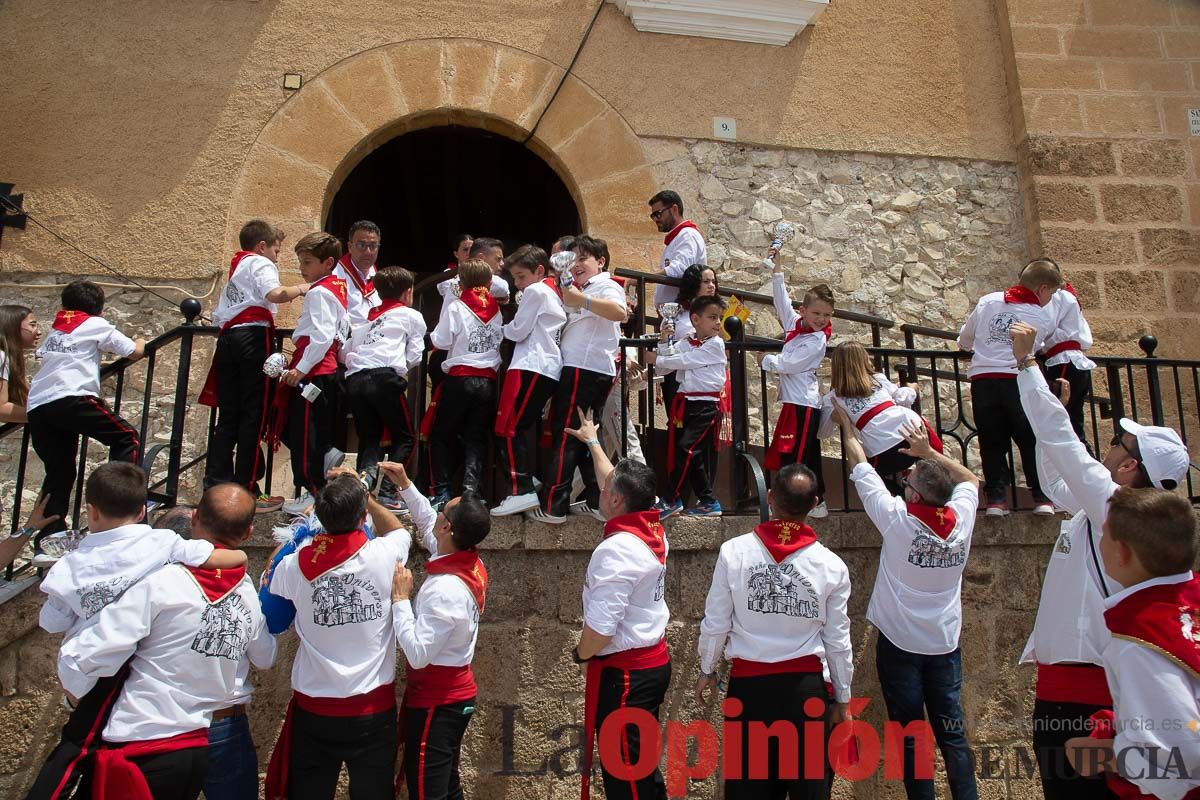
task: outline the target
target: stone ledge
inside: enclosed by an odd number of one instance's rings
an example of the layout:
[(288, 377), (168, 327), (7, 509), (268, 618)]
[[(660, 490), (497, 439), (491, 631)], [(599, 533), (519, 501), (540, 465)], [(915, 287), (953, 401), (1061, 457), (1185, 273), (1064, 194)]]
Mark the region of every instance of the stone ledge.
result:
[(653, 0), (611, 0), (628, 16), (639, 31), (723, 39), (782, 46), (786, 45), (825, 10), (829, 0), (678, 0), (669, 3)]

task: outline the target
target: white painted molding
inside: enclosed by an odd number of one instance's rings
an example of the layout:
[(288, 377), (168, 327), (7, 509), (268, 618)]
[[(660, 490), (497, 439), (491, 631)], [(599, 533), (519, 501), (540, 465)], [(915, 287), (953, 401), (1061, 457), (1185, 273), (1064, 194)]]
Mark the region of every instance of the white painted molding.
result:
[(787, 44), (825, 10), (830, 0), (611, 0), (628, 16), (639, 31), (725, 39), (783, 46)]

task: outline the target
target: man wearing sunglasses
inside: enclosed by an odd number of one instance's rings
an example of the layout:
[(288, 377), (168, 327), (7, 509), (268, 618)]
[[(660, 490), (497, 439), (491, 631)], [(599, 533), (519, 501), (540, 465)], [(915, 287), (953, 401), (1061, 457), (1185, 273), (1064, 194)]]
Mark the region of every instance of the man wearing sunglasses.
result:
[(1123, 588), (1104, 572), (1098, 548), (1110, 498), (1120, 487), (1174, 489), (1184, 478), (1189, 466), (1188, 450), (1176, 432), (1170, 428), (1142, 425), (1124, 418), (1101, 461), (1092, 457), (1075, 433), (1065, 407), (1070, 393), (1066, 381), (1055, 381), (1062, 400), (1052, 392), (1032, 353), (1037, 331), (1027, 324), (1015, 323), (1011, 329), (1013, 354), (1019, 366), (1017, 381), (1022, 406), (1036, 436), (1038, 472), (1045, 495), (1074, 516), (1062, 525), (1046, 573), (1034, 628), (1020, 662), (1037, 664), (1038, 676), (1033, 717), (1033, 738), (1046, 800), (1081, 800), (1112, 797), (1102, 777), (1083, 778), (1065, 760), (1064, 745), (1069, 738), (1088, 735), (1090, 714), (1113, 705), (1103, 669), (1102, 653), (1112, 637), (1104, 622), (1105, 599)]
[[(681, 278), (685, 270), (693, 264), (705, 265), (707, 257), (705, 240), (696, 225), (683, 217), (684, 206), (680, 194), (671, 190), (663, 190), (654, 195), (648, 202), (650, 209), (650, 217), (659, 231), (665, 235), (665, 246), (658, 270), (667, 277)], [(678, 295), (677, 286), (657, 286), (654, 302), (656, 306), (675, 301)]]
[(351, 226), (347, 242), (347, 250), (335, 267), (334, 274), (346, 282), (348, 300), (347, 304), (349, 317), (352, 327), (357, 327), (367, 322), (370, 311), (382, 303), (374, 285), (374, 280), (381, 241), (381, 231), (377, 224), (368, 220), (359, 220)]

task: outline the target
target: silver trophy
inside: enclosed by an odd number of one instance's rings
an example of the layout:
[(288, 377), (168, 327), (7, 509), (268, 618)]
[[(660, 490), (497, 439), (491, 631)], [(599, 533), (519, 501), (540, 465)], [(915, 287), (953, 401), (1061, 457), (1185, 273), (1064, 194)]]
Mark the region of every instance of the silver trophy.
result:
[(267, 357), (262, 368), (264, 374), (270, 378), (278, 378), (287, 370), (287, 359), (283, 353), (273, 353)]
[(574, 251), (564, 251), (553, 254), (550, 259), (552, 268), (558, 273), (559, 279), (560, 287), (564, 289), (571, 285), (574, 279), (571, 271), (576, 259)]
[(663, 321), (663, 324), (669, 326), (670, 331), (667, 340), (668, 346), (673, 346), (675, 343), (675, 326), (678, 318), (682, 312), (682, 308), (681, 304), (675, 302), (663, 303), (660, 309), (660, 315)]
[(786, 242), (790, 241), (796, 234), (797, 230), (795, 226), (789, 223), (780, 221), (774, 226), (773, 233), (773, 238), (764, 265), (772, 269), (776, 266), (774, 260)]

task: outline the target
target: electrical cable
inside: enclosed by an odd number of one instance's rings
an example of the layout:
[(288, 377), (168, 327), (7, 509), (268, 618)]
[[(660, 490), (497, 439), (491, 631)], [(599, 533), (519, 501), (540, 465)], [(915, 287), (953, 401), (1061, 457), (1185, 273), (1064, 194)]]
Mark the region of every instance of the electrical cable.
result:
[[(178, 292), (186, 297), (198, 300), (206, 300), (213, 294), (220, 278), (220, 272), (215, 272), (209, 289), (204, 295), (197, 295), (179, 286), (165, 285), (151, 285), (147, 288), (158, 290)], [(30, 284), (5, 281), (0, 281), (0, 287), (27, 289), (64, 289), (68, 284), (62, 283), (40, 284)], [(128, 289), (133, 287), (129, 284), (122, 284), (97, 281), (93, 281), (96, 285), (106, 288)]]
[(566, 81), (572, 72), (582, 51), (607, 0), (599, 0), (597, 7), (572, 59), (550, 99), (543, 108), (537, 120), (522, 144), (527, 145), (532, 139), (546, 114), (555, 101)]

